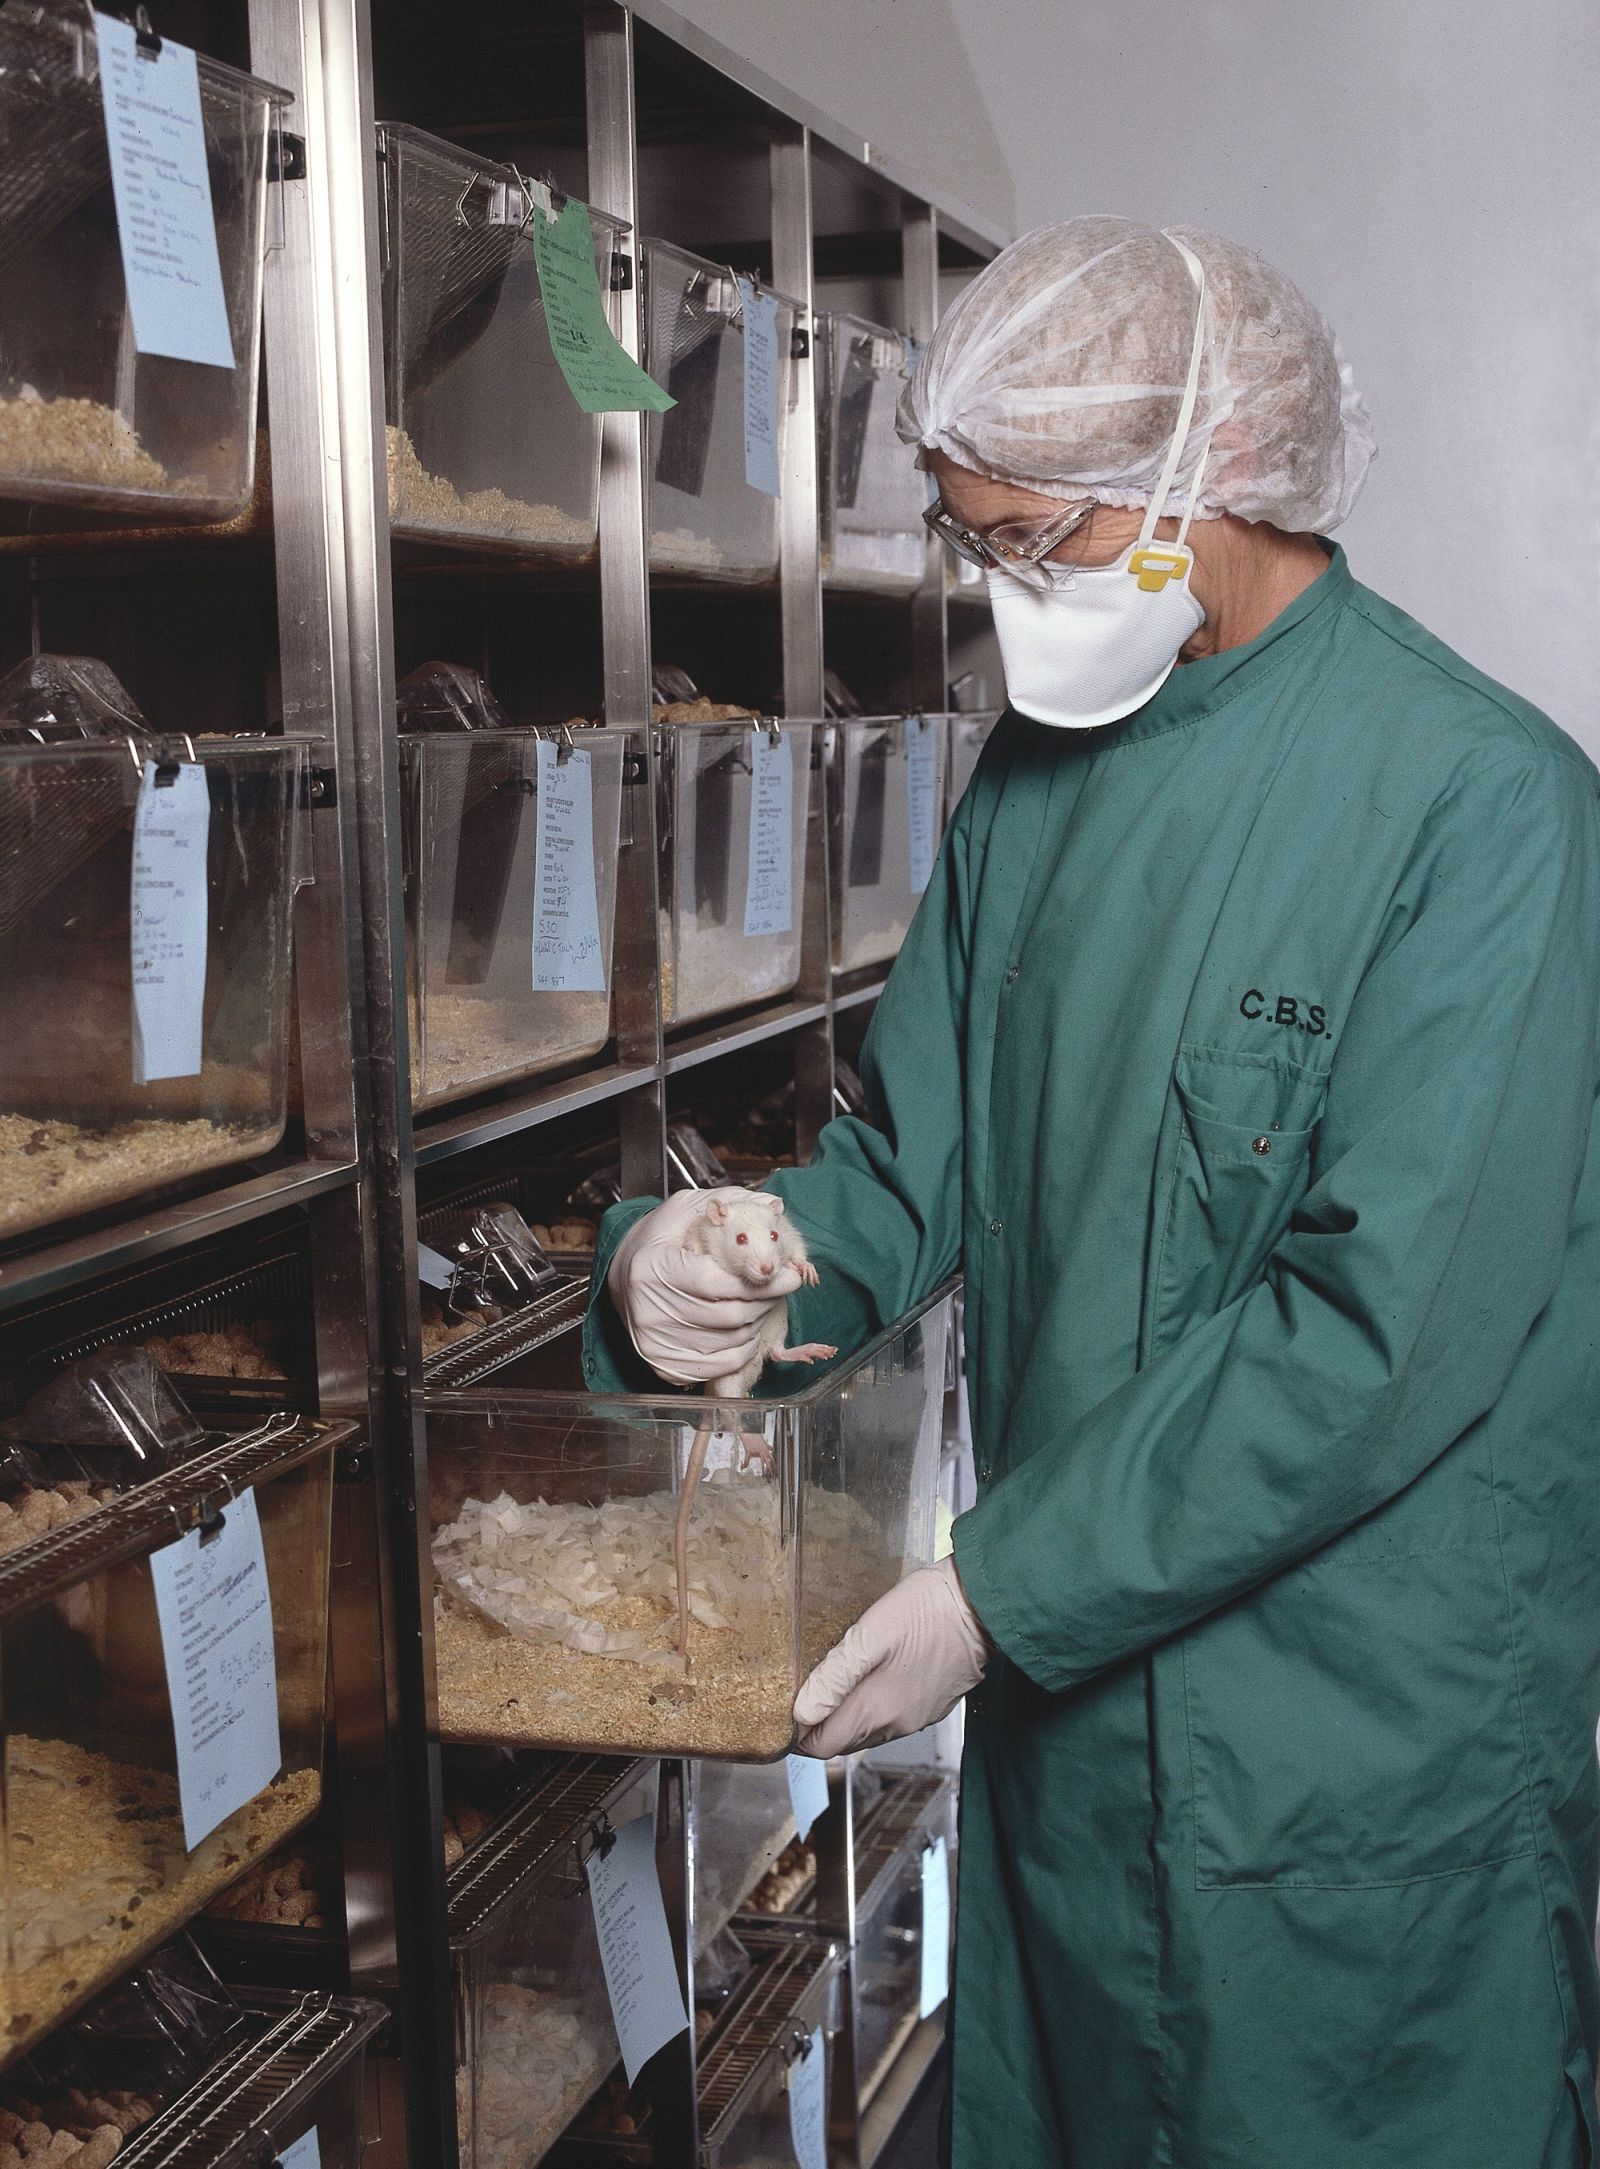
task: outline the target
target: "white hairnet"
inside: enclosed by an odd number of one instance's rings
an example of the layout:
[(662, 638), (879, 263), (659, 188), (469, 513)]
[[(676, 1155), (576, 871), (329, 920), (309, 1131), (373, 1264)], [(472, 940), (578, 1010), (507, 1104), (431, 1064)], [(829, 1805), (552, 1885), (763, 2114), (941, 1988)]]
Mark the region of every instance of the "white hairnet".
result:
[[(1036, 229), (1010, 245), (965, 288), (944, 315), (900, 400), (899, 429), (904, 440), (941, 450), (962, 466), (1051, 495), (1067, 490), (1126, 508), (1148, 504), (1177, 424), (1196, 326), (1197, 288), (1183, 257), (1162, 232), (1126, 218), (1088, 215)], [(1375, 451), (1370, 419), (1331, 329), (1293, 284), (1255, 253), (1202, 230), (1173, 228), (1207, 271), (1206, 326), (1198, 400), (1167, 511), (1179, 513), (1202, 449), (1211, 441), (1197, 516), (1231, 513), (1296, 532), (1327, 533), (1349, 515)]]

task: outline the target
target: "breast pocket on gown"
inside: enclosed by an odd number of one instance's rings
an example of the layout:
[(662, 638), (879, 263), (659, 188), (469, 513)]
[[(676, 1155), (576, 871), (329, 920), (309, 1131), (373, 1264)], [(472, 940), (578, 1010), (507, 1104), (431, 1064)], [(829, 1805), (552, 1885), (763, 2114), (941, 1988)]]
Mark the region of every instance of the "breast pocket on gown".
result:
[(1326, 1080), (1297, 1066), (1209, 1049), (1185, 1049), (1174, 1067), (1174, 1086), (1181, 1122), (1177, 1151), (1158, 1221), (1153, 1285), (1151, 1353), (1165, 1348), (1254, 1286), (1309, 1184), (1311, 1154)]

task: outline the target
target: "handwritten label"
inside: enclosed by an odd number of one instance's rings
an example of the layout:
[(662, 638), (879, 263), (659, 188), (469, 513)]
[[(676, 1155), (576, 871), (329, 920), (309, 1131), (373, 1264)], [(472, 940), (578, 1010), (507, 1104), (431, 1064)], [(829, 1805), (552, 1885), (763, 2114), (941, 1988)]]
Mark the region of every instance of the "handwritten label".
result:
[(455, 1268), (451, 1260), (419, 1241), (417, 1248), (418, 1276), (423, 1285), (438, 1290), (449, 1290), (454, 1278)]
[(135, 812), (130, 913), (131, 940), (133, 1081), (139, 1085), (200, 1074), (202, 1066), (209, 909), (207, 867), (210, 807), (206, 770), (200, 764), (163, 765), (145, 761)]
[(689, 2024), (665, 1915), (656, 1865), (654, 1817), (645, 1813), (620, 1828), (608, 1855), (594, 1854), (586, 1865), (595, 1924), (614, 2022), (629, 2085), (647, 2060)]
[(789, 1795), (799, 1838), (805, 1839), (813, 1826), (829, 1805), (826, 1763), (809, 1755), (790, 1753), (786, 1759)]
[(742, 308), (745, 478), (750, 487), (774, 497), (781, 495), (780, 455), (783, 381), (779, 347), (777, 298), (760, 292), (752, 281), (742, 276), (737, 279)]
[(787, 735), (780, 735), (775, 743), (765, 729), (758, 727), (752, 734), (752, 771), (744, 932), (747, 937), (789, 933), (793, 922), (793, 747)]
[(275, 1644), (269, 1584), (255, 1492), (249, 1491), (222, 1510), (221, 1527), (208, 1539), (197, 1529), (151, 1554), (150, 1563), (176, 1743), (180, 1802), (186, 1846), (190, 1850), (275, 1779), (281, 1765)]
[(788, 2070), (788, 2099), (791, 2140), (797, 2169), (828, 2169), (827, 2128), (827, 2063), (823, 2032), (820, 2027), (812, 2030), (805, 2046)]
[(950, 1887), (947, 1839), (940, 1835), (922, 1854), (922, 1927), (920, 1961), (919, 2017), (928, 2018), (947, 2000), (949, 1985)]
[(532, 235), (546, 321), (555, 358), (578, 405), (588, 414), (618, 411), (666, 412), (676, 403), (626, 352), (609, 327), (596, 271), (593, 236), (587, 205), (570, 197), (557, 217), (550, 220), (536, 204), (532, 216)]
[(592, 761), (587, 751), (571, 750), (563, 761), (559, 747), (541, 740), (537, 748), (537, 819), (532, 981), (534, 991), (606, 992), (606, 965), (600, 934), (594, 843)]
[(937, 842), (938, 725), (927, 717), (908, 717), (905, 722), (907, 844), (910, 886), (913, 894), (922, 895), (931, 879)]
[(100, 86), (123, 267), (135, 347), (139, 352), (232, 369), (235, 359), (220, 266), (195, 53), (166, 37), (157, 52), (140, 51), (133, 25), (96, 13)]
[(281, 2151), (276, 2158), (276, 2169), (321, 2169), (320, 2148), (316, 2129), (314, 2127)]

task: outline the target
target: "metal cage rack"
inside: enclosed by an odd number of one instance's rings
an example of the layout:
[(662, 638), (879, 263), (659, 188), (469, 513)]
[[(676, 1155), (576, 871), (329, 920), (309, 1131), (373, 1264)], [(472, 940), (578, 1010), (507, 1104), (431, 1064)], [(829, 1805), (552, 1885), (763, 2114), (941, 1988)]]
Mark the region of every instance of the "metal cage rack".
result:
[[(950, 282), (978, 270), (1007, 238), (653, 0), (479, 0), (157, 0), (155, 29), (285, 91), (267, 158), (255, 492), (247, 514), (197, 527), (8, 497), (0, 506), (0, 669), (32, 651), (103, 656), (159, 730), (311, 739), (299, 806), (306, 881), (292, 902), (294, 1040), (285, 1139), (257, 1159), (0, 1243), (0, 1406), (107, 1342), (274, 1325), (284, 1381), (180, 1377), (216, 1433), (198, 1462), (7, 1559), (1, 1579), (123, 1539), (134, 1550), (292, 1454), (336, 1447), (333, 1459), (328, 1747), (347, 1927), (322, 1933), (311, 1982), (376, 2000), (389, 2021), (375, 2034), (324, 1995), (255, 2002), (269, 2026), (119, 2157), (208, 2169), (266, 2160), (281, 2108), (343, 2043), (366, 2056), (365, 2169), (457, 2169), (453, 1932), (469, 1880), (582, 1813), (600, 1766), (560, 1805), (533, 1792), (469, 1859), (446, 1871), (428, 1550), (426, 1396), (522, 1361), (567, 1363), (586, 1300), (588, 1258), (564, 1253), (562, 1281), (483, 1331), (424, 1357), (416, 1245), (444, 1210), (504, 1196), (540, 1219), (604, 1166), (625, 1196), (664, 1193), (675, 1173), (669, 1128), (711, 1101), (780, 1105), (786, 1154), (802, 1160), (850, 1092), (861, 1038), (889, 968), (838, 969), (836, 771), (842, 678), (867, 717), (944, 716), (984, 637), (929, 539), (915, 592), (825, 591), (820, 314), (838, 309), (926, 341)], [(650, 241), (759, 281), (793, 303), (774, 581), (651, 575), (652, 434), (639, 414), (606, 414), (598, 425), (597, 563), (410, 531), (391, 545), (384, 336), (389, 227), (379, 123), (445, 137), (472, 160), (582, 198), (611, 234), (603, 307), (630, 356), (643, 348), (642, 250)], [(479, 669), (520, 726), (586, 715), (631, 735), (620, 821), (608, 1041), (595, 1058), (417, 1113), (410, 1091), (405, 829), (394, 685), (433, 656)], [(810, 727), (809, 808), (792, 864), (801, 961), (788, 991), (673, 1026), (662, 1015), (666, 730), (652, 706), (653, 667), (670, 662), (719, 700)], [(728, 2019), (698, 2048), (692, 2027), (652, 2066), (650, 2149), (661, 2169), (691, 2169), (720, 2130), (740, 2035)], [(839, 1945), (846, 2008), (857, 1895), (882, 1806), (853, 1820), (848, 1772), (815, 1832), (814, 1917)], [(694, 2006), (695, 1789), (685, 1764), (664, 1762), (658, 1807), (665, 1906), (690, 2008)], [(836, 2085), (830, 2144), (836, 2169), (861, 2169), (880, 2143)], [(685, 395), (710, 396), (686, 350)]]
[(239, 1997), (251, 2024), (248, 2036), (219, 2057), (181, 2096), (129, 2140), (116, 2157), (133, 2169), (253, 2169), (277, 2159), (286, 2134), (385, 2022), (383, 2006), (357, 1999), (257, 1990)]

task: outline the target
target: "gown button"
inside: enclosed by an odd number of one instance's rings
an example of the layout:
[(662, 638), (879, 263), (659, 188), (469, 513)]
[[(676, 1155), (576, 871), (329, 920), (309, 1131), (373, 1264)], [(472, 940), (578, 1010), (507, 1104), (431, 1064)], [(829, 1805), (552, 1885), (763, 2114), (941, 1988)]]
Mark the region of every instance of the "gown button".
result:
[(1006, 980), (1008, 984), (1014, 983), (1019, 977), (1019, 967), (1013, 966), (1006, 971)]
[(1254, 1141), (1251, 1148), (1254, 1154), (1261, 1157), (1270, 1155), (1272, 1148), (1271, 1139), (1265, 1136), (1258, 1136)]
[(989, 1232), (994, 1235), (1001, 1233), (1003, 1229), (1003, 1222), (998, 1218), (993, 1218), (989, 1224)]

